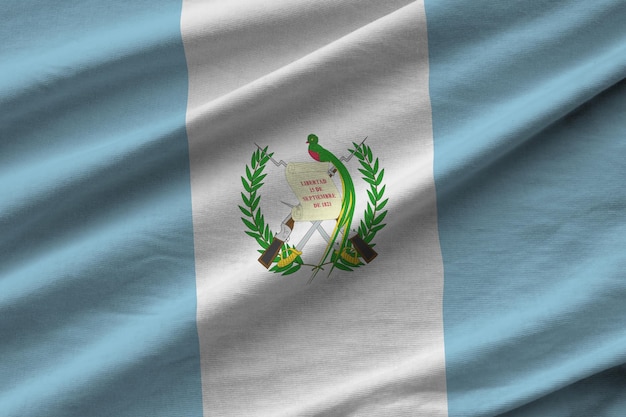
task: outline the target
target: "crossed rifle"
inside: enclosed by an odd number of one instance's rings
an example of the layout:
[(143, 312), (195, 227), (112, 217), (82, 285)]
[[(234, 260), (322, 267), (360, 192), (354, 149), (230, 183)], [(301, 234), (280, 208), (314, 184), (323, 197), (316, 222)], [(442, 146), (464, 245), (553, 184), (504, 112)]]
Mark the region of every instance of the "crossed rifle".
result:
[[(290, 213), (281, 224), (281, 231), (275, 235), (272, 242), (259, 258), (258, 261), (268, 269), (276, 257), (282, 246), (289, 237), (293, 229), (295, 222)], [(295, 248), (297, 252), (301, 253), (306, 244), (313, 234), (317, 231), (326, 242), (330, 242), (330, 237), (326, 231), (321, 225), (323, 220), (311, 221), (311, 227), (296, 245)], [(373, 248), (357, 234), (348, 239), (352, 242), (354, 248), (365, 261), (367, 263), (371, 262), (377, 255)], [(292, 208), (296, 206), (282, 201), (282, 203)]]
[[(268, 268), (276, 257), (285, 241), (288, 239), (293, 229), (295, 222), (290, 214), (285, 218), (281, 224), (281, 231), (275, 235), (271, 244), (258, 259), (261, 264)], [(371, 262), (377, 255), (373, 248), (357, 234), (348, 239), (352, 242), (353, 247), (366, 263)], [(312, 225), (307, 232), (298, 243), (295, 248), (297, 252), (302, 253), (302, 250), (310, 238), (316, 231), (329, 243), (331, 238), (323, 227), (321, 226), (322, 220), (311, 221)], [(288, 166), (282, 159), (279, 163), (270, 157), (270, 160), (277, 166)], [(331, 178), (337, 172), (337, 168), (333, 167), (329, 169), (328, 174)], [(349, 161), (354, 155), (354, 153), (347, 157), (340, 157), (344, 161)], [(293, 209), (294, 205), (285, 202), (281, 202)], [(367, 138), (366, 136), (361, 142), (359, 146), (363, 144)], [(255, 143), (258, 149), (262, 149), (259, 145)]]

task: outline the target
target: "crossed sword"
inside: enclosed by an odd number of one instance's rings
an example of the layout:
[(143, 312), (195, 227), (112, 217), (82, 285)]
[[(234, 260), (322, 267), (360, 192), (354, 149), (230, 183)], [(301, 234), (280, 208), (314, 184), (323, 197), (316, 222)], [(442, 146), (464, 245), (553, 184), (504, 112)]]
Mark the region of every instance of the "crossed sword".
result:
[[(259, 262), (267, 268), (269, 268), (276, 257), (282, 246), (289, 237), (293, 229), (295, 223), (290, 213), (281, 224), (281, 231), (275, 235), (271, 244), (259, 258)], [(354, 248), (367, 263), (371, 262), (377, 255), (373, 248), (356, 233), (354, 236), (349, 239), (352, 243)], [(313, 234), (318, 231), (325, 241), (330, 243), (330, 237), (324, 228), (321, 226), (322, 220), (311, 221), (312, 225), (307, 232), (298, 243), (295, 248), (300, 253)], [(329, 176), (333, 176), (337, 171), (336, 167), (331, 167), (328, 172)], [(270, 158), (276, 166), (283, 165), (287, 165), (284, 161), (276, 162), (271, 156)], [(341, 156), (341, 160), (348, 161), (355, 155), (351, 154), (348, 158)], [(294, 205), (280, 201), (293, 209)], [(365, 137), (359, 146), (363, 144), (368, 137)], [(255, 145), (260, 149), (263, 149), (257, 144)]]
[[(295, 222), (290, 213), (281, 224), (281, 231), (275, 235), (273, 241), (263, 254), (259, 257), (258, 261), (268, 269), (276, 257), (282, 246), (289, 237), (293, 229)], [(373, 248), (356, 233), (350, 240), (356, 250), (367, 263), (371, 262), (377, 255)], [(307, 232), (296, 245), (295, 248), (298, 252), (302, 252), (302, 250), (308, 241), (315, 232), (319, 232), (323, 239), (329, 243), (331, 238), (323, 227), (321, 226), (322, 220), (311, 221), (312, 225)], [(292, 208), (296, 206), (280, 201), (284, 204)]]

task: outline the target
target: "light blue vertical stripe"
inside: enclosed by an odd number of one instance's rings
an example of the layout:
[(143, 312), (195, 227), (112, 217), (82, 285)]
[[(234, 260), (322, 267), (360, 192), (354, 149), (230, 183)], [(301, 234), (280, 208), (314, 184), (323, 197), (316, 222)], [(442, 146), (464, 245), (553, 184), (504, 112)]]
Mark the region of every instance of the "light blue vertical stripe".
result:
[(202, 416), (198, 341), (195, 321), (196, 299), (188, 153), (185, 123), (187, 92), (187, 72), (180, 31), (180, 0), (55, 2), (50, 0), (8, 1), (3, 2), (0, 54), (0, 310), (0, 414), (4, 416), (88, 417), (101, 416)]
[(623, 322), (626, 315), (626, 186), (626, 83), (626, 8), (622, 1), (525, 1), (493, 2), (482, 1), (426, 1), (430, 63), (430, 87), (434, 135), (434, 163), (441, 247), (444, 264), (444, 322), (449, 416), (626, 416), (626, 327)]

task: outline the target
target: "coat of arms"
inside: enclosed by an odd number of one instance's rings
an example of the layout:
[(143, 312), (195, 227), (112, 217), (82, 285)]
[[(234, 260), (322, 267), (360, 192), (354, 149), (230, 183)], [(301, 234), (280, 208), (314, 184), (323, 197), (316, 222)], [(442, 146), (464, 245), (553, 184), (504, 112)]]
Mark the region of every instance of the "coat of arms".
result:
[[(311, 267), (310, 283), (320, 270), (327, 270), (329, 277), (335, 268), (345, 271), (351, 271), (372, 261), (377, 256), (372, 239), (385, 225), (383, 221), (388, 212), (384, 209), (388, 201), (384, 196), (386, 187), (383, 183), (384, 171), (379, 165), (379, 159), (373, 156), (371, 148), (365, 144), (365, 139), (359, 144), (353, 142), (347, 157), (338, 157), (320, 145), (318, 137), (312, 133), (307, 139), (309, 156), (316, 162), (292, 162), (276, 161), (273, 157), (274, 153), (257, 145), (245, 174), (241, 178), (244, 190), (241, 194), (244, 203), (238, 207), (244, 215), (241, 219), (248, 229), (245, 233), (255, 239), (261, 247), (258, 261), (270, 271), (284, 275), (290, 275), (304, 267)], [(280, 225), (280, 232), (273, 234), (262, 213), (259, 204), (261, 199), (260, 190), (264, 183), (266, 164), (271, 161), (277, 167), (284, 166), (286, 179), (299, 204), (283, 203), (291, 209)], [(358, 161), (363, 180), (369, 185), (367, 206), (361, 219), (355, 219), (356, 196), (354, 183), (346, 165), (354, 156)], [(314, 233), (318, 233), (327, 242), (326, 247), (316, 263), (304, 260), (305, 246)], [(308, 225), (308, 230), (295, 245), (288, 241), (297, 224)], [(328, 220), (335, 221), (333, 231), (327, 231), (321, 223)]]

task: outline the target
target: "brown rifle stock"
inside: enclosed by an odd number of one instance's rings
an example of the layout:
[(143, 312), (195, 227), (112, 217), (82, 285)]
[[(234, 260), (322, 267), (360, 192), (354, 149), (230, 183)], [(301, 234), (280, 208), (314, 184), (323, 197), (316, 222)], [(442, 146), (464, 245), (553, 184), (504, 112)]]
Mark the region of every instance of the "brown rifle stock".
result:
[(359, 254), (365, 261), (367, 263), (369, 263), (378, 255), (376, 251), (366, 242), (357, 234), (353, 236), (353, 237), (349, 239), (352, 242), (353, 246)]
[[(269, 268), (274, 260), (277, 256), (284, 242), (284, 240), (274, 237), (273, 241), (267, 249), (263, 253), (258, 259), (258, 260), (265, 268)], [(283, 224), (291, 230), (293, 230), (294, 224), (293, 218), (289, 218), (289, 220)]]

